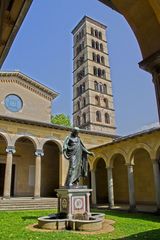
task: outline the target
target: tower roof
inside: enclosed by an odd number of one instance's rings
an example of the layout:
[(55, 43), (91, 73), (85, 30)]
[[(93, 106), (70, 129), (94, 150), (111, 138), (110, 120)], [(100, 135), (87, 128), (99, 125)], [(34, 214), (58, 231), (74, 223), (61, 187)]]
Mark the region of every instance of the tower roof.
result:
[(98, 26), (98, 27), (102, 27), (100, 28), (106, 29), (107, 27), (107, 26), (103, 24), (98, 21), (95, 20), (90, 17), (86, 16), (84, 16), (79, 22), (76, 26), (72, 31), (72, 34), (75, 34), (76, 32), (85, 21), (91, 22), (92, 23)]

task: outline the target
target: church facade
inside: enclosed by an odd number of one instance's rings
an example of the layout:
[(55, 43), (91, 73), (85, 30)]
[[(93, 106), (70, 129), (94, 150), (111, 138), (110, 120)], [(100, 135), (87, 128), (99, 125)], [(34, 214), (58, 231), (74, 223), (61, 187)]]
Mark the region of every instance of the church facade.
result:
[[(62, 153), (63, 142), (66, 136), (70, 134), (71, 129), (69, 128), (51, 124), (49, 120), (51, 115), (50, 107), (51, 100), (58, 96), (56, 92), (42, 85), (36, 81), (19, 72), (1, 72), (0, 77), (1, 86), (0, 90), (1, 94), (0, 133), (0, 196), (4, 199), (8, 199), (11, 197), (32, 197), (36, 198), (45, 197), (52, 197), (57, 196), (53, 190), (64, 184), (68, 168), (68, 162), (64, 157)], [(154, 206), (159, 212), (160, 208), (160, 166), (159, 162), (160, 156), (160, 146), (159, 142), (160, 132), (160, 128), (154, 128), (145, 131), (124, 137), (92, 131), (80, 130), (80, 136), (86, 147), (95, 153), (95, 157), (89, 157), (89, 172), (86, 184), (93, 189), (92, 198), (92, 204), (99, 204), (103, 203), (108, 204), (112, 207), (116, 204), (124, 203), (129, 205), (131, 210), (135, 210), (137, 204), (150, 205)], [(49, 110), (38, 114), (34, 106), (41, 111), (41, 101), (44, 97), (45, 94), (46, 99), (45, 103)], [(25, 105), (29, 101), (34, 108), (30, 108), (30, 119), (25, 119)], [(38, 122), (36, 113), (43, 118), (38, 117)], [(17, 117), (18, 113), (23, 115)]]
[[(10, 198), (11, 196), (20, 197), (24, 197), (28, 196), (33, 197), (48, 197), (55, 196), (54, 188), (55, 189), (64, 184), (68, 166), (68, 161), (63, 158), (62, 151), (63, 140), (70, 134), (71, 129), (69, 128), (51, 124), (51, 105), (52, 101), (57, 95), (57, 93), (38, 82), (19, 72), (0, 72), (0, 96), (1, 100), (0, 109), (0, 196), (4, 198)], [(80, 134), (87, 148), (98, 146), (107, 141), (109, 142), (116, 136), (114, 135), (92, 132), (82, 130)]]

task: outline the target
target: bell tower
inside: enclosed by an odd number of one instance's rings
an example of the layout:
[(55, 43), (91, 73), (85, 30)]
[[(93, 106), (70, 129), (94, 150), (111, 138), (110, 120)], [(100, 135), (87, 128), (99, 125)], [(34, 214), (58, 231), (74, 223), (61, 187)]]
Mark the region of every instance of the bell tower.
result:
[(82, 129), (90, 130), (99, 132), (103, 132), (111, 134), (115, 134), (115, 112), (113, 102), (112, 88), (112, 84), (110, 76), (110, 68), (108, 58), (108, 53), (106, 37), (106, 26), (90, 18), (91, 17), (84, 16), (82, 19), (72, 31), (74, 44), (73, 49), (73, 116), (73, 124), (78, 127)]

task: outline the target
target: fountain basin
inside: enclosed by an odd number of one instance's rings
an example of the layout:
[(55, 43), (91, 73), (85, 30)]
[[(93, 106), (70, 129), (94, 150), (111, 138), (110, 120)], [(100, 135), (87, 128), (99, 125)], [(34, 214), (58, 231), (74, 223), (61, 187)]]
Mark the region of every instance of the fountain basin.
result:
[(80, 231), (94, 231), (101, 230), (102, 228), (102, 220), (98, 218), (90, 217), (89, 220), (72, 220), (74, 226), (73, 230)]
[(101, 219), (103, 222), (105, 218), (105, 214), (104, 213), (92, 212), (91, 215), (93, 217)]
[(44, 217), (39, 217), (38, 220), (38, 227), (42, 229), (55, 230), (64, 230), (66, 229), (66, 225), (68, 220), (66, 219), (53, 219), (48, 216), (42, 216)]
[(53, 215), (55, 217), (52, 217), (52, 215), (40, 217), (38, 219), (38, 227), (42, 229), (55, 230), (66, 230), (64, 229), (83, 231), (96, 231), (102, 229), (102, 225), (104, 220), (105, 214), (101, 213), (91, 213), (91, 217), (90, 215), (89, 219), (66, 219), (68, 218), (61, 219), (58, 214)]

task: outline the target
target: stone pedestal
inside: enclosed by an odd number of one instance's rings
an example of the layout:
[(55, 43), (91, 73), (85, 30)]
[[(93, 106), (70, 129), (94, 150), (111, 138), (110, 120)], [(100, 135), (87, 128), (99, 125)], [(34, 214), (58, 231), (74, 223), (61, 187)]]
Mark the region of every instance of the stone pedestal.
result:
[(58, 200), (58, 213), (65, 213), (67, 218), (70, 220), (73, 219), (78, 219), (87, 220), (91, 216), (90, 209), (90, 194), (92, 191), (92, 189), (82, 188), (67, 188), (63, 187), (59, 189), (56, 189)]
[(39, 228), (45, 229), (58, 230), (64, 230), (85, 231), (93, 231), (100, 230), (102, 229), (105, 216), (105, 214), (99, 213), (91, 213), (90, 210), (90, 194), (92, 191), (92, 189), (87, 189), (87, 187), (82, 186), (80, 187), (72, 188), (68, 188), (64, 187), (54, 190), (57, 192), (58, 200), (58, 213), (38, 218), (38, 224)]

